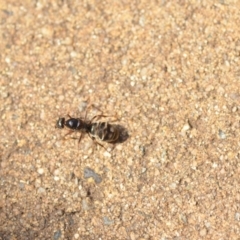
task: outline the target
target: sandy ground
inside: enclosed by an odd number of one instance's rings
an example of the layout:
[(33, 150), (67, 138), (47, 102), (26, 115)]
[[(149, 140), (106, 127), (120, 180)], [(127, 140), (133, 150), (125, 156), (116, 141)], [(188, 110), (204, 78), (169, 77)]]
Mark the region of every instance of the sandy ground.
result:
[[(0, 135), (0, 240), (27, 239), (128, 239), (132, 240), (165, 239), (240, 239), (240, 38), (240, 1), (172, 1), (63, 1), (2, 1), (0, 3), (0, 108), (1, 114)], [(114, 144), (102, 143), (104, 148), (96, 144), (85, 134), (78, 145), (79, 132), (66, 136), (67, 130), (54, 128), (58, 117), (68, 118), (67, 114), (83, 119), (87, 110), (87, 120), (101, 113), (110, 116), (99, 121), (110, 121), (116, 116), (128, 137), (121, 143)]]

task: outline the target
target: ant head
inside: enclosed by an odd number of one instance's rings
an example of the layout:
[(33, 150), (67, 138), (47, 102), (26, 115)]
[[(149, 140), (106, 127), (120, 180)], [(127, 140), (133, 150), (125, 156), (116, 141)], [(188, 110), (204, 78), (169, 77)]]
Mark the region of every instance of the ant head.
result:
[(65, 122), (65, 118), (59, 118), (56, 123), (56, 128), (62, 129), (63, 127), (64, 129)]

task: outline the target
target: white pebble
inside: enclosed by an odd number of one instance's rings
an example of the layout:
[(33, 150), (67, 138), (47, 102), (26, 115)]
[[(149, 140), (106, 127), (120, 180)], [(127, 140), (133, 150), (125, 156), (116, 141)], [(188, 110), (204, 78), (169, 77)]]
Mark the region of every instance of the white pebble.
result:
[(107, 151), (105, 151), (103, 155), (106, 157), (111, 157), (111, 154)]
[(79, 234), (74, 234), (74, 238), (77, 239), (79, 238)]
[(58, 176), (54, 176), (54, 180), (57, 181), (59, 181), (59, 177)]
[(36, 171), (41, 175), (44, 173), (44, 169), (42, 168), (40, 168)]
[(184, 132), (185, 132), (191, 129), (191, 127), (187, 122), (183, 127), (181, 131)]
[(39, 187), (37, 191), (40, 195), (41, 194), (46, 192), (45, 188), (41, 187), (40, 188)]

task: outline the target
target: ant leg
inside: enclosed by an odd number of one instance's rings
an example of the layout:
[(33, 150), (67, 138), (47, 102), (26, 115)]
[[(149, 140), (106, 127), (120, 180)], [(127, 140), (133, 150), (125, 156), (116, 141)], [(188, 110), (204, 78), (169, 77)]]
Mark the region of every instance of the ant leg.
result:
[(100, 110), (102, 109), (98, 109), (100, 108), (95, 105), (96, 104), (90, 103), (92, 104), (87, 107), (90, 108), (90, 107), (95, 109), (102, 113), (104, 112)]
[(78, 142), (78, 148), (79, 146), (80, 142), (82, 138), (82, 132), (81, 132)]
[(99, 145), (107, 151), (109, 151), (107, 149), (94, 138), (89, 135), (91, 134), (88, 134), (88, 135), (94, 143), (94, 144), (98, 144)]
[(101, 117), (108, 117), (102, 114), (104, 112), (102, 111), (97, 107), (93, 104), (92, 104), (87, 107), (90, 108), (90, 107), (93, 108), (93, 107), (98, 110), (101, 114), (97, 115), (94, 116), (90, 121), (91, 124), (95, 118), (96, 120), (96, 118), (99, 119)]
[[(92, 123), (94, 119), (97, 120), (103, 117), (111, 117), (113, 116), (104, 115), (100, 114), (102, 115), (97, 115), (92, 118), (91, 121)], [(117, 116), (115, 116), (113, 120), (109, 121), (110, 122), (115, 122), (119, 120)]]
[[(92, 106), (100, 112), (102, 114), (95, 115), (90, 121), (90, 123), (92, 123), (94, 119), (95, 121), (103, 117), (105, 118), (108, 117), (112, 117), (114, 116), (104, 115), (103, 112), (104, 111), (102, 111), (97, 107), (93, 104), (92, 104), (89, 106), (87, 107), (90, 108)], [(111, 122), (115, 122), (119, 120), (117, 116), (115, 114), (114, 120), (109, 121)]]
[(84, 121), (86, 121), (87, 114), (87, 110), (86, 109), (85, 118), (84, 116)]
[[(111, 121), (108, 122), (115, 122), (119, 121), (119, 119), (117, 115), (115, 115)], [(111, 117), (110, 115), (109, 117)]]
[(80, 142), (82, 137), (82, 133), (81, 133), (79, 138), (78, 145)]
[(66, 140), (66, 136), (70, 135), (74, 133), (74, 131), (70, 131), (64, 135), (63, 139)]
[(95, 144), (98, 144), (99, 145), (107, 151), (107, 149), (101, 144), (95, 140), (93, 140)]
[(102, 115), (97, 115), (92, 118), (90, 122), (92, 123), (94, 119), (96, 120), (102, 117), (107, 117), (109, 116), (105, 115), (100, 114)]

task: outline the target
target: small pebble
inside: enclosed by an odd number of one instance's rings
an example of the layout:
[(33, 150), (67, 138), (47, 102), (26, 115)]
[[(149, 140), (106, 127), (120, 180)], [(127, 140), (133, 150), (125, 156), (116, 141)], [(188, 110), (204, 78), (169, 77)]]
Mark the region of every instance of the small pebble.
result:
[(40, 168), (36, 171), (41, 175), (44, 173), (44, 169), (42, 168)]
[(83, 199), (82, 202), (82, 206), (83, 210), (87, 210), (86, 211), (90, 209), (90, 206), (89, 206), (87, 201), (85, 200), (87, 199)]
[(104, 226), (105, 225), (111, 225), (115, 222), (114, 221), (109, 219), (109, 218), (105, 216), (106, 217), (103, 217)]
[(57, 181), (59, 181), (59, 177), (58, 176), (54, 176), (54, 180)]
[(219, 137), (222, 139), (226, 139), (226, 135), (220, 128), (219, 133)]
[(95, 171), (88, 167), (87, 166), (84, 170), (84, 178), (88, 178), (92, 177), (94, 179), (95, 183), (100, 183), (102, 180), (101, 176), (99, 174), (95, 173)]
[(79, 185), (80, 195), (82, 197), (87, 197), (88, 194), (85, 188), (81, 188)]
[(232, 112), (236, 112), (238, 109), (235, 105), (232, 109)]
[(235, 215), (235, 219), (236, 221), (240, 221), (240, 212), (236, 212)]
[(106, 157), (109, 157), (110, 159), (111, 155), (108, 151), (105, 151), (103, 155)]
[(190, 127), (189, 123), (186, 123), (183, 127), (181, 131), (184, 132), (185, 132), (191, 129), (191, 125)]
[(54, 240), (58, 240), (61, 236), (61, 230), (56, 230), (58, 231), (54, 232)]
[(201, 231), (200, 229), (200, 236), (202, 237), (206, 236), (207, 232), (207, 231), (204, 227)]
[(20, 182), (19, 185), (19, 187), (22, 191), (25, 187), (25, 186), (24, 182)]
[(45, 188), (39, 187), (41, 188), (38, 188), (37, 192), (40, 194), (45, 193), (46, 192)]
[(74, 238), (77, 239), (79, 238), (79, 234), (74, 234)]

